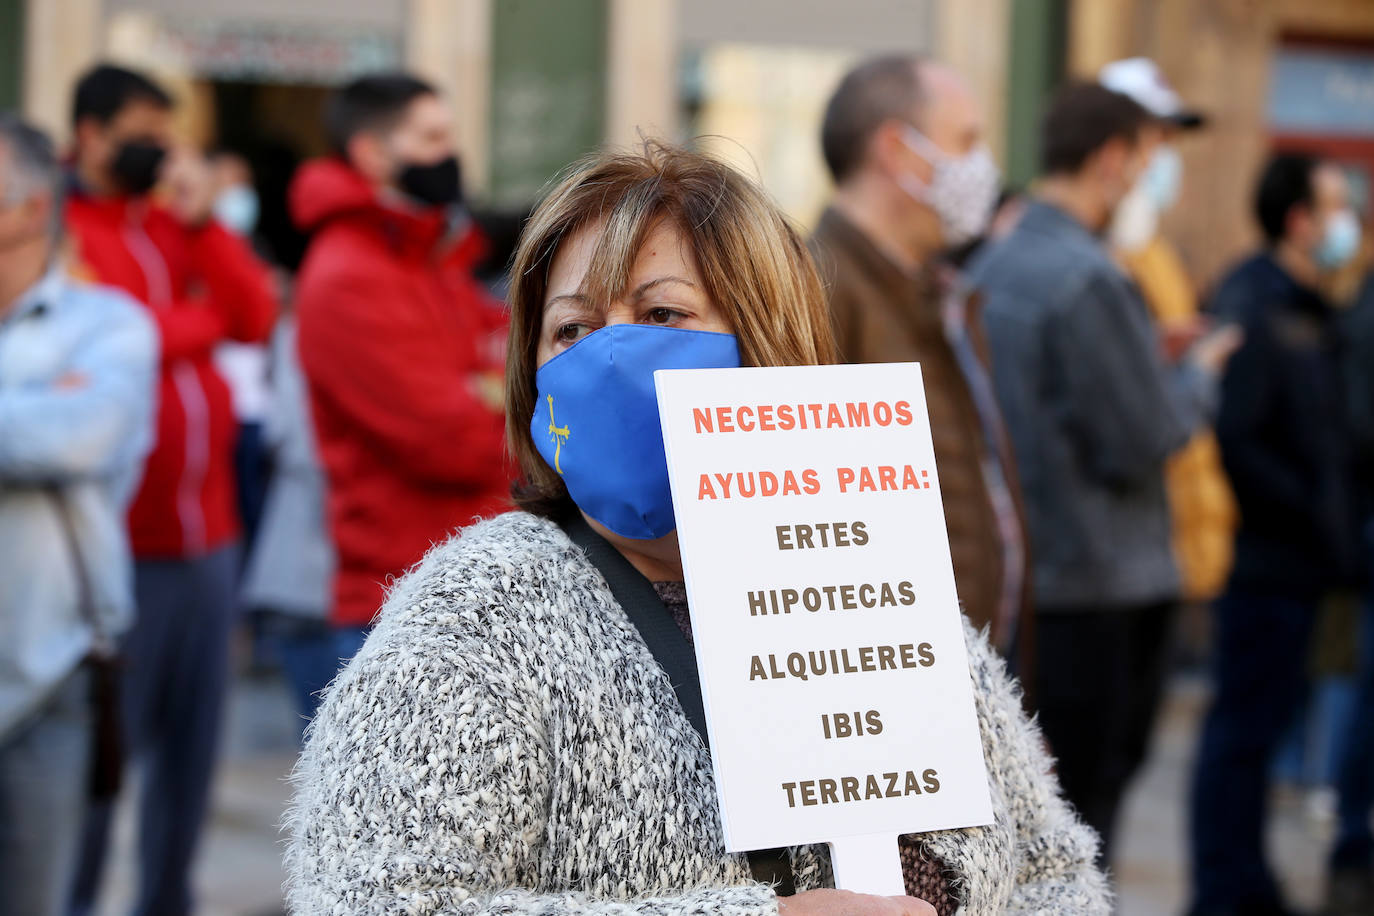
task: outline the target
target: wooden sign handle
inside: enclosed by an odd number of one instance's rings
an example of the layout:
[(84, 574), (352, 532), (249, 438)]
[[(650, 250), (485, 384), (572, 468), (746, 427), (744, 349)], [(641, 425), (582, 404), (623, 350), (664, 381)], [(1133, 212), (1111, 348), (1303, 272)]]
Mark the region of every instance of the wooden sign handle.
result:
[(887, 896), (906, 895), (896, 834), (872, 834), (846, 837), (830, 842), (832, 863), (837, 888), (863, 893)]

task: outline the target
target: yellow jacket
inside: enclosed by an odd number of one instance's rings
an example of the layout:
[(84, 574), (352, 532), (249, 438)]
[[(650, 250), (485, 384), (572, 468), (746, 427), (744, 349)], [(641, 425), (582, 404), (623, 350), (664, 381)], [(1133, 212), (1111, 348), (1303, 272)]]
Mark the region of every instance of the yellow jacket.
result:
[[(1185, 599), (1196, 601), (1208, 601), (1219, 593), (1231, 569), (1237, 508), (1222, 465), (1218, 444), (1211, 430), (1199, 431), (1186, 446), (1169, 460), (1167, 485), (1172, 517), (1174, 550), (1182, 572)], [(1119, 254), (1122, 262), (1138, 284), (1156, 322), (1163, 328), (1175, 323), (1191, 324), (1198, 316), (1198, 299), (1175, 248), (1158, 234), (1154, 240), (1138, 251)]]

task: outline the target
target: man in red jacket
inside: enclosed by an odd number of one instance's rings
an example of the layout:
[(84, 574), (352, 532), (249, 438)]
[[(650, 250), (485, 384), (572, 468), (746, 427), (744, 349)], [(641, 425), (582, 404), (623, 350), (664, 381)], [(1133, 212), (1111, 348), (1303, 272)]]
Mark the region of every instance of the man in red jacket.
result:
[(499, 395), (505, 327), (503, 310), (470, 275), (483, 244), (461, 206), (461, 189), (449, 115), (432, 87), (404, 73), (363, 77), (340, 89), (328, 104), (327, 126), (336, 155), (304, 165), (291, 189), (290, 204), (295, 222), (314, 236), (298, 277), (299, 349), (309, 388), (320, 453), (328, 477), (330, 526), (338, 554), (332, 614), (340, 657), (352, 656), (382, 600), (384, 587), (455, 528), (506, 506), (509, 478), (503, 456), (503, 421)]
[[(265, 269), (239, 239), (213, 222), (208, 168), (198, 154), (171, 150), (171, 97), (143, 76), (114, 66), (97, 66), (78, 82), (73, 106), (74, 154), (67, 218), (76, 270), (99, 282), (124, 289), (145, 306), (160, 331), (161, 366), (156, 442), (129, 516), (134, 554), (137, 619), (125, 646), (124, 712), (129, 749), (145, 763), (140, 824), (140, 913), (183, 913), (190, 909), (189, 873), (208, 798), (228, 669), (238, 531), (231, 461), (236, 428), (228, 388), (212, 366), (211, 351), (220, 340), (260, 341), (267, 335), (276, 310)], [(97, 892), (110, 810), (92, 809), (74, 901), (76, 912), (89, 909)], [(168, 191), (166, 206), (150, 194), (156, 185)]]

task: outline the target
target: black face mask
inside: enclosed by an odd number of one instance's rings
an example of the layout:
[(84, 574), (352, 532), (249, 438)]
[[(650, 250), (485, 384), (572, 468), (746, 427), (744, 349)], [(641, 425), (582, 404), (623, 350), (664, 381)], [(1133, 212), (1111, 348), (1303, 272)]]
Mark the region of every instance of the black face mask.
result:
[(434, 206), (444, 206), (458, 204), (462, 199), (461, 173), (458, 159), (453, 155), (437, 162), (425, 165), (410, 164), (403, 167), (397, 175), (396, 182), (399, 188), (409, 196), (423, 203)]
[(123, 143), (118, 149), (110, 166), (113, 176), (123, 191), (133, 195), (142, 195), (150, 191), (156, 184), (161, 166), (166, 156), (166, 148), (157, 143), (146, 140), (134, 140)]

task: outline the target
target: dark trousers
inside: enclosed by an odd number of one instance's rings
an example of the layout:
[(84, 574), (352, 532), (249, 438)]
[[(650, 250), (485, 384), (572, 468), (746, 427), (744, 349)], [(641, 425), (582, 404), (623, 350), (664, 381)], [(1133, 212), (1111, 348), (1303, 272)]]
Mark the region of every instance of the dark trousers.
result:
[[(180, 916), (191, 911), (190, 873), (207, 810), (229, 671), (229, 641), (234, 618), (234, 583), (237, 575), (238, 549), (230, 546), (200, 558), (169, 561), (139, 561), (135, 571), (137, 618), (125, 641), (124, 711), (127, 746), (143, 783), (138, 827), (139, 889), (135, 913), (141, 916)], [(90, 807), (72, 904), (74, 915), (93, 911), (105, 860), (113, 804)]]
[(1370, 818), (1374, 802), (1374, 598), (1367, 598), (1361, 620), (1359, 664), (1356, 699), (1348, 726), (1347, 741), (1338, 769), (1339, 816), (1337, 840), (1332, 855), (1332, 868), (1367, 870), (1374, 866), (1374, 837), (1371, 833)]
[(1277, 902), (1280, 894), (1263, 855), (1269, 764), (1301, 700), (1306, 675), (1307, 653), (1317, 611), (1317, 601), (1248, 592), (1231, 587), (1214, 603), (1214, 701), (1203, 725), (1192, 792), (1190, 832), (1192, 850), (1193, 912), (1232, 913)]
[(1088, 611), (1041, 610), (1036, 616), (1036, 697), (1040, 723), (1057, 763), (1057, 773), (1066, 797), (1103, 839), (1100, 863), (1108, 863), (1118, 809), (1127, 786), (1146, 755), (1164, 680), (1168, 640), (1175, 615), (1172, 602), (1128, 608), (1106, 608)]
[(81, 835), (83, 811), (90, 781), (92, 727), (89, 674), (81, 666), (59, 685), (44, 705), (0, 739), (0, 916), (59, 916), (64, 910)]
[(318, 706), (321, 692), (331, 681), (339, 669), (339, 662), (333, 651), (333, 631), (327, 621), (321, 618), (306, 617), (283, 612), (264, 611), (265, 629), (286, 683), (295, 700), (302, 730), (314, 714)]
[(324, 690), (354, 655), (360, 650), (371, 627), (335, 627), (323, 619), (307, 618), (279, 612), (267, 612), (276, 653), (289, 688), (296, 699), (302, 730), (317, 710)]

